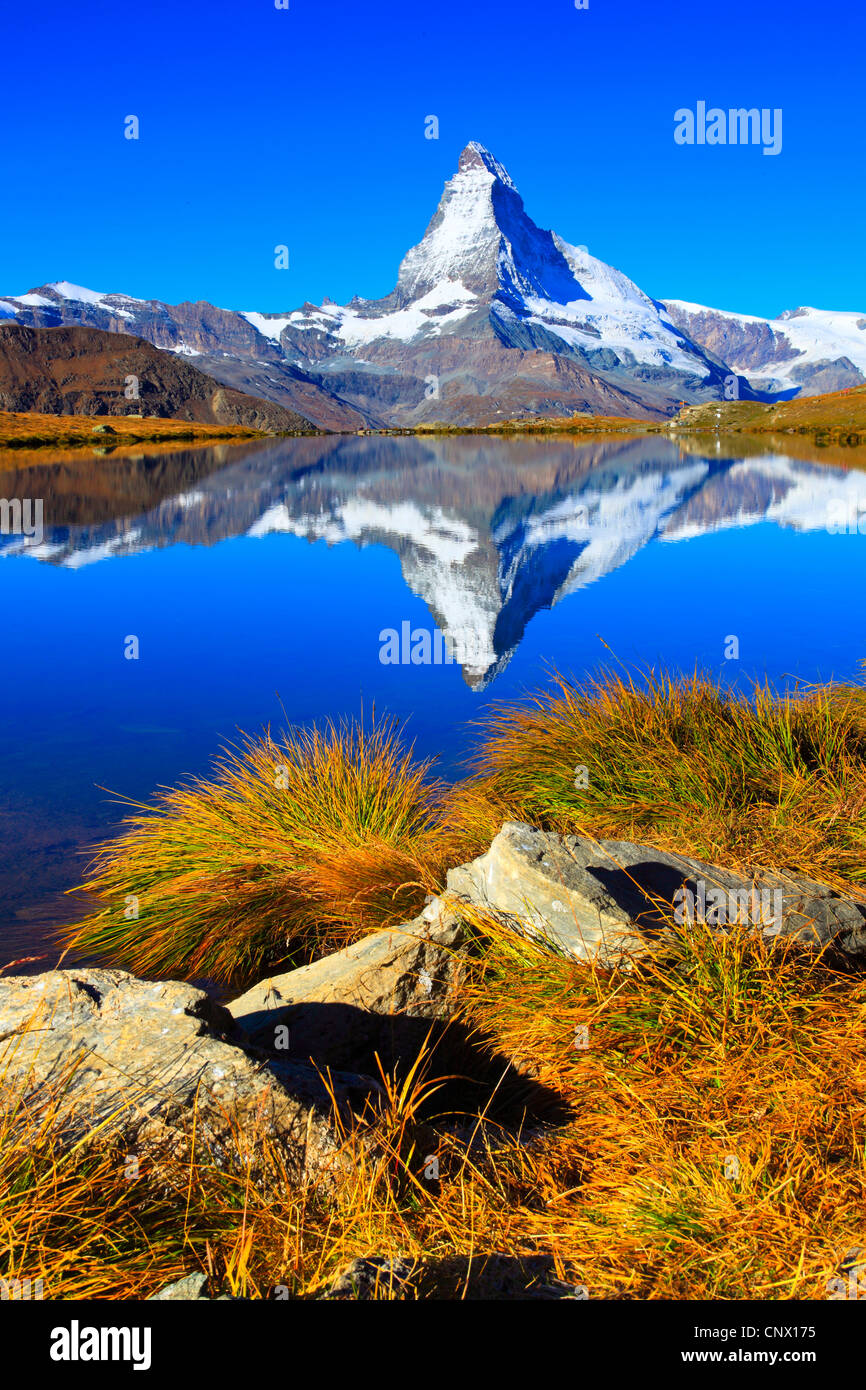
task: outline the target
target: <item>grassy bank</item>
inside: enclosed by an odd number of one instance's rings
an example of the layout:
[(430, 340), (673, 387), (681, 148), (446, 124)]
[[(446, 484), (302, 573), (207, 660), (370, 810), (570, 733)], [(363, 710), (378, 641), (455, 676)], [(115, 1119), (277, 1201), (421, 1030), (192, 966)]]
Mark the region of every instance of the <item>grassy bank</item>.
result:
[(183, 443), (191, 441), (210, 441), (264, 437), (267, 433), (240, 426), (199, 424), (194, 422), (156, 417), (135, 418), (131, 415), (93, 417), (0, 411), (0, 448), (15, 449), (90, 447), (110, 447), (156, 441)]
[[(302, 961), (371, 928), (411, 918), (429, 893), (441, 889), (446, 869), (480, 853), (507, 818), (562, 832), (636, 840), (734, 867), (750, 863), (804, 874), (841, 886), (866, 880), (866, 690), (860, 687), (822, 687), (781, 698), (765, 687), (749, 699), (726, 696), (709, 680), (697, 676), (687, 680), (651, 679), (646, 686), (615, 677), (579, 688), (563, 680), (530, 702), (497, 710), (481, 732), (480, 748), (466, 777), (451, 787), (439, 782), (431, 765), (413, 763), (392, 726), (331, 728), (286, 739), (254, 738), (220, 760), (213, 776), (168, 792), (151, 806), (132, 806), (121, 835), (104, 846), (85, 885), (97, 909), (64, 934), (65, 944), (118, 961), (136, 972), (183, 976), (205, 974), (239, 986), (276, 964)], [(129, 894), (138, 901), (138, 919), (128, 921), (122, 908)], [(587, 768), (586, 787), (575, 786), (577, 766)]]
[[(369, 436), (428, 436), (485, 435), (509, 437), (531, 434), (586, 436), (617, 434), (676, 433), (724, 435), (797, 434), (813, 436), (819, 445), (866, 446), (866, 386), (771, 405), (745, 401), (717, 401), (684, 408), (674, 417), (663, 421), (576, 413), (562, 417), (527, 416), (480, 425), (460, 425), (432, 422), (409, 428), (362, 429), (348, 433)], [(269, 433), (240, 426), (205, 425), (155, 417), (137, 419), (132, 416), (90, 417), (0, 412), (0, 449), (76, 448), (87, 446), (112, 447), (154, 441), (183, 442), (267, 437)], [(111, 433), (95, 433), (106, 426)]]
[(405, 430), (359, 431), (363, 433), (438, 435), (485, 434), (504, 436), (531, 434), (556, 434), (560, 435), (665, 433), (671, 430), (684, 433), (743, 434), (787, 433), (820, 436), (819, 442), (829, 445), (842, 440), (843, 444), (866, 446), (866, 386), (771, 404), (749, 401), (711, 401), (683, 408), (674, 416), (665, 420), (607, 416), (578, 413), (563, 417), (535, 415), (474, 426), (460, 426), (434, 422)]
[[(825, 443), (832, 443), (841, 437), (853, 446), (866, 444), (866, 385), (839, 391), (772, 404), (744, 401), (721, 401), (692, 406), (681, 410), (674, 421), (670, 422), (675, 428), (700, 431), (717, 429), (724, 433), (796, 433), (822, 436)], [(666, 430), (670, 425), (654, 425), (653, 430)]]
[(576, 413), (565, 417), (535, 415), (474, 426), (461, 426), (442, 423), (422, 424), (404, 433), (447, 435), (485, 434), (496, 435), (551, 434), (577, 434), (642, 433), (655, 422), (631, 417), (611, 417), (586, 413)]
[[(46, 1297), (140, 1297), (189, 1269), (207, 1272), (214, 1288), (265, 1298), (279, 1284), (293, 1297), (313, 1296), (352, 1257), (371, 1254), (399, 1257), (411, 1266), (410, 1297), (494, 1297), (543, 1285), (582, 1285), (592, 1298), (823, 1299), (852, 1247), (866, 1244), (863, 1216), (866, 981), (792, 947), (777, 950), (741, 931), (716, 936), (696, 923), (678, 944), (657, 945), (628, 975), (613, 975), (544, 953), (467, 909), (477, 948), (462, 1003), (464, 1022), (491, 1056), (507, 1059), (528, 1084), (524, 1121), (501, 1110), (495, 1086), (480, 1096), (474, 1114), (450, 1115), (435, 1054), (406, 1060), (367, 1119), (379, 1147), (371, 1151), (345, 1131), (353, 1175), (326, 1198), (290, 1187), (277, 1154), (265, 1149), (265, 1174), (252, 1182), (242, 1146), (220, 1167), (201, 1154), (175, 1171), (125, 1176), (123, 1154), (85, 1144), (70, 1153), (59, 1144), (53, 1100), (22, 1112), (0, 1129), (0, 1274), (45, 1279)], [(331, 728), (282, 740), (258, 737), (223, 758), (213, 775), (132, 810), (122, 837), (103, 849), (88, 885), (98, 908), (66, 938), (144, 973), (212, 972), (239, 985), (285, 957), (310, 958), (384, 922), (405, 919), (443, 880), (444, 870), (482, 849), (506, 816), (558, 830), (631, 838), (734, 866), (749, 862), (805, 873), (845, 887), (866, 880), (866, 690), (856, 685), (736, 700), (697, 678), (634, 684), (613, 678), (580, 688), (564, 682), (520, 707), (501, 708), (486, 726), (468, 776), (451, 788), (406, 755), (392, 726)], [(439, 1157), (440, 1184), (424, 1183), (423, 1166), (432, 1151)], [(138, 921), (123, 918), (129, 893), (139, 898)], [(586, 1025), (588, 1046), (576, 1046), (576, 1026)], [(587, 787), (575, 786), (576, 767), (587, 767)]]

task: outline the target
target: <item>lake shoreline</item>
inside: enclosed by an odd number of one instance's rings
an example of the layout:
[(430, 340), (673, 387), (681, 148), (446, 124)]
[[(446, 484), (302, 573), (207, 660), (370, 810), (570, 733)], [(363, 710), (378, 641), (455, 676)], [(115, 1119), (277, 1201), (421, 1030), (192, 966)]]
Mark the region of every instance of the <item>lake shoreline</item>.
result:
[(461, 425), (431, 422), (408, 427), (365, 428), (333, 432), (312, 426), (306, 431), (269, 431), (229, 425), (208, 425), (163, 417), (46, 415), (33, 412), (0, 412), (0, 449), (38, 449), (55, 447), (108, 448), (163, 441), (179, 443), (317, 436), (404, 437), (446, 436), (603, 435), (708, 435), (777, 434), (811, 436), (818, 447), (838, 443), (851, 448), (866, 447), (866, 386), (773, 404), (741, 401), (720, 401), (685, 407), (665, 421), (596, 415), (545, 418), (536, 416), (486, 424)]
[[(0, 449), (30, 449), (115, 447), (134, 444), (163, 442), (173, 444), (200, 443), (204, 444), (234, 440), (243, 441), (273, 437), (270, 432), (239, 425), (210, 425), (174, 418), (113, 415), (54, 415), (31, 412), (0, 411)], [(326, 432), (310, 428), (310, 432), (289, 431), (279, 437), (302, 437)]]

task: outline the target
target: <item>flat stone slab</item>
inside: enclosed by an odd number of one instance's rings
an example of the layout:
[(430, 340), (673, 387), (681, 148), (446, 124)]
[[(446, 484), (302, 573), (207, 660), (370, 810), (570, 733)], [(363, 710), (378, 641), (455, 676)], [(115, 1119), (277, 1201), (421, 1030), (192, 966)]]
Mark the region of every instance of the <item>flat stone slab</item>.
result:
[[(447, 1019), (452, 1009), (461, 971), (461, 950), (466, 934), (457, 919), (437, 899), (412, 923), (375, 933), (313, 963), (263, 980), (226, 1006), (246, 1036), (261, 1047), (286, 1051), (289, 1056), (331, 1066), (354, 1065), (355, 1059), (382, 1045), (390, 1053), (411, 1051), (411, 1038), (424, 1039), (423, 1020)], [(395, 1031), (403, 1034), (402, 1040), (389, 1037)]]
[(612, 967), (646, 949), (647, 938), (701, 921), (721, 931), (742, 924), (768, 938), (792, 938), (817, 950), (830, 944), (848, 957), (866, 960), (866, 900), (846, 899), (832, 888), (804, 878), (783, 876), (756, 868), (745, 876), (686, 857), (627, 842), (550, 834), (519, 822), (507, 822), (482, 857), (447, 873), (448, 894), (502, 916), (516, 931), (547, 943), (554, 952)]

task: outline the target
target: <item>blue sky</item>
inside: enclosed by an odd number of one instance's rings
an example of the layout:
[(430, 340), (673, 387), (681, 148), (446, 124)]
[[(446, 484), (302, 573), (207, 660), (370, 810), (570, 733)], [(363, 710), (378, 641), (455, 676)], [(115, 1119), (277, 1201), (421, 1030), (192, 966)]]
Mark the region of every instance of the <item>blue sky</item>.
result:
[[(226, 307), (275, 311), (324, 298), (377, 297), (392, 288), (402, 254), (421, 237), (462, 147), (473, 137), (485, 143), (509, 169), (535, 221), (625, 271), (649, 293), (770, 316), (799, 304), (866, 311), (863, 61), (866, 17), (851, 0), (726, 3), (593, 0), (579, 12), (571, 0), (363, 0), (291, 0), (287, 11), (266, 0), (49, 1), (8, 8), (0, 21), (0, 114), (6, 196), (0, 236), (1, 293), (19, 293), (54, 279), (166, 301), (205, 299)], [(759, 147), (682, 147), (673, 143), (674, 111), (702, 100), (710, 106), (783, 108), (783, 152), (765, 157)], [(140, 117), (140, 140), (124, 140), (123, 121), (131, 113)], [(290, 247), (290, 269), (274, 269), (275, 245)], [(424, 139), (424, 118), (439, 116), (439, 141)]]

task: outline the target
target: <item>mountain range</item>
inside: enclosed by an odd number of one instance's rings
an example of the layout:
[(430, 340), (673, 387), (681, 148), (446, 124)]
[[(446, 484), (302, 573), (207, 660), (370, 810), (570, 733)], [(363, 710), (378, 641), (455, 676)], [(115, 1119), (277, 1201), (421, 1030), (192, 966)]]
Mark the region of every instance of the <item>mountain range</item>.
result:
[(685, 403), (727, 398), (774, 399), (834, 390), (866, 382), (866, 313), (796, 308), (770, 320), (647, 295), (623, 273), (533, 222), (506, 168), (474, 140), (464, 149), (423, 238), (403, 259), (394, 289), (383, 299), (303, 305), (282, 313), (220, 309), (206, 302), (172, 304), (91, 290), (61, 280), (0, 298), (0, 316), (34, 327), (79, 325), (136, 336), (179, 356), (230, 388), (277, 403), (327, 430), (412, 426), (430, 421), (475, 426), (512, 418), (583, 413), (663, 419)]
[[(256, 538), (282, 533), (320, 542), (386, 546), (399, 556), (405, 583), (427, 606), (436, 627), (450, 635), (466, 681), (475, 690), (485, 689), (508, 664), (533, 616), (622, 566), (652, 541), (674, 542), (724, 529), (768, 522), (798, 530), (825, 529), (836, 515), (856, 514), (861, 504), (864, 474), (763, 451), (750, 456), (707, 456), (684, 443), (657, 436), (581, 443), (554, 437), (514, 439), (504, 451), (501, 443), (477, 437), (354, 438), (331, 435), (130, 458), (101, 457), (73, 468), (31, 462), (19, 475), (0, 475), (0, 492), (18, 496), (24, 487), (46, 500), (43, 542), (0, 535), (0, 556), (23, 555), (73, 569), (172, 544), (212, 545), (237, 536)], [(388, 619), (399, 627), (400, 612)]]

